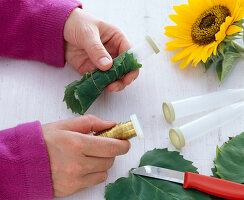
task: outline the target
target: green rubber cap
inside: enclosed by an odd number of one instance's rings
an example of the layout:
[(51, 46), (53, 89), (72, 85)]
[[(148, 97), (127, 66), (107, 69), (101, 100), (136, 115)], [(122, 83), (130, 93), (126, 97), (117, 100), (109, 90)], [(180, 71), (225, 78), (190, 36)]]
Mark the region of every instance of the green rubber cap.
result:
[(157, 54), (161, 51), (160, 50), (157, 45), (152, 38), (148, 35), (147, 34), (146, 39), (156, 54)]
[(184, 147), (185, 145), (185, 140), (184, 136), (182, 132), (179, 128), (173, 128), (175, 129), (170, 129), (169, 134), (170, 139), (173, 145), (178, 149), (180, 149)]
[(170, 123), (173, 123), (171, 122), (175, 121), (175, 114), (174, 109), (171, 103), (164, 102), (163, 105), (163, 112), (166, 120)]

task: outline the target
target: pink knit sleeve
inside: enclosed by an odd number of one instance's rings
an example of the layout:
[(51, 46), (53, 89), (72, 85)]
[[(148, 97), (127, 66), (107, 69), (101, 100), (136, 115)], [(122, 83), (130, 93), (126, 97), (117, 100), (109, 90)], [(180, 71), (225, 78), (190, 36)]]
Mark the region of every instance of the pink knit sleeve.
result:
[(59, 67), (63, 67), (65, 62), (64, 57), (64, 51), (63, 30), (65, 22), (71, 11), (76, 7), (82, 7), (81, 3), (77, 0), (0, 0), (0, 56), (14, 58), (32, 60), (36, 60)]
[(11, 129), (0, 131), (0, 199), (17, 200), (45, 200), (53, 198), (53, 193), (49, 159), (47, 149), (43, 138), (41, 126), (39, 122), (33, 122), (31, 123), (23, 124)]

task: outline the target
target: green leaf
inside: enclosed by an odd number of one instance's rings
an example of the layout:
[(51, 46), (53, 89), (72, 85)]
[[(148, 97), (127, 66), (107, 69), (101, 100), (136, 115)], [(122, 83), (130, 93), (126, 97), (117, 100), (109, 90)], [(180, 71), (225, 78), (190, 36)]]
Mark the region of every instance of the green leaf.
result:
[(244, 169), (243, 171), (244, 163), (244, 133), (241, 134), (233, 138), (227, 143), (222, 146), (219, 151), (215, 159), (215, 164), (216, 170), (215, 174), (222, 178), (223, 179), (239, 183), (244, 183)]
[(214, 62), (212, 58), (211, 57), (207, 59), (206, 63), (203, 63), (205, 68), (206, 72), (214, 65)]
[(219, 60), (216, 65), (216, 71), (219, 79), (221, 82), (222, 70), (222, 66), (223, 60)]
[(72, 108), (72, 112), (73, 110), (73, 109), (78, 113), (82, 112), (81, 111), (81, 109), (79, 100), (75, 97), (75, 91), (77, 86), (81, 84), (82, 81), (75, 81), (73, 82), (67, 86), (66, 87), (65, 93), (63, 101), (65, 101), (67, 105), (67, 109)]
[(234, 42), (231, 42), (232, 47), (234, 48), (236, 52), (243, 53), (244, 53), (244, 48), (238, 44)]
[(213, 174), (213, 176), (211, 177), (220, 178), (216, 173), (217, 172), (217, 168), (215, 167), (211, 169), (211, 170)]
[(218, 48), (219, 56), (217, 56), (216, 71), (219, 79), (221, 84), (230, 72), (234, 65), (242, 56), (237, 47), (240, 47), (235, 44), (236, 43), (230, 42), (222, 42), (219, 46)]
[(234, 52), (227, 52), (226, 54), (225, 52), (225, 57), (222, 63), (222, 71), (220, 79), (221, 82), (221, 84), (230, 72), (234, 65), (241, 57), (242, 56), (238, 53)]
[[(158, 200), (208, 200), (212, 199), (210, 195), (205, 194), (196, 190), (190, 189), (184, 189), (182, 185), (180, 184), (162, 180), (130, 174), (128, 178), (123, 177), (119, 179), (114, 183), (110, 184), (106, 187), (105, 196), (106, 200), (147, 200), (149, 199)], [(140, 162), (139, 166), (150, 165), (181, 171), (183, 172), (187, 171), (197, 173), (197, 168), (192, 165), (192, 162), (184, 159), (182, 155), (179, 154), (179, 152), (171, 152), (166, 149), (155, 149), (146, 153), (145, 153)]]
[(67, 86), (66, 87), (64, 98), (63, 100), (66, 102), (68, 110), (70, 108), (73, 113), (78, 113), (83, 115), (91, 105), (99, 96), (108, 85), (113, 82), (117, 80), (123, 76), (131, 71), (141, 68), (141, 64), (137, 63), (137, 60), (133, 56), (133, 54), (129, 54), (125, 52), (113, 60), (113, 66), (107, 71), (102, 71), (97, 69), (91, 72), (85, 74), (80, 81), (75, 81)]

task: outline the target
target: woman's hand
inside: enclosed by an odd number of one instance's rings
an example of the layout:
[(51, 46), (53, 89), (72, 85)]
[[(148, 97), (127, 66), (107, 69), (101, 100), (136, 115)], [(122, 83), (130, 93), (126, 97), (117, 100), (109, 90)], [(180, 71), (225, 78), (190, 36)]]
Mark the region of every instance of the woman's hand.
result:
[[(83, 73), (94, 70), (96, 68), (105, 71), (109, 69), (112, 65), (112, 58), (116, 57), (131, 47), (128, 41), (122, 32), (117, 28), (109, 24), (99, 20), (85, 12), (85, 11), (79, 8), (75, 8), (71, 13), (69, 17), (66, 22), (64, 29), (65, 49), (65, 57), (68, 63), (72, 65), (76, 70), (83, 74)], [(139, 73), (139, 70), (136, 70), (129, 73), (119, 80), (109, 85), (106, 89), (110, 92), (122, 90), (134, 80), (136, 79)]]
[(115, 157), (116, 156), (124, 154), (128, 152), (130, 145), (128, 141), (123, 141), (114, 139), (88, 135), (87, 134), (94, 131), (95, 132), (111, 128), (115, 125), (115, 122), (105, 121), (91, 115), (85, 115), (87, 116), (78, 117), (73, 119), (61, 121), (54, 123), (47, 124), (42, 126), (44, 138), (46, 143), (50, 161), (54, 195), (58, 197), (63, 196), (67, 196), (82, 190), (88, 187), (104, 182), (107, 178), (107, 170), (112, 167)]

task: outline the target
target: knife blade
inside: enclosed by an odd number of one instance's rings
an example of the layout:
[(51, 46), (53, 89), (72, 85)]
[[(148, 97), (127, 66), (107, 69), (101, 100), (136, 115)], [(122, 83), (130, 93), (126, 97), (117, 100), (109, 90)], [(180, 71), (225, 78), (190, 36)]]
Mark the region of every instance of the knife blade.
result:
[(190, 188), (198, 190), (211, 195), (227, 199), (236, 200), (244, 200), (244, 185), (242, 184), (237, 183), (228, 181), (221, 179), (216, 178), (189, 172), (181, 172), (174, 170), (147, 165), (147, 166), (140, 167), (132, 170), (130, 173), (143, 176), (159, 179), (178, 183), (183, 184), (184, 189)]

